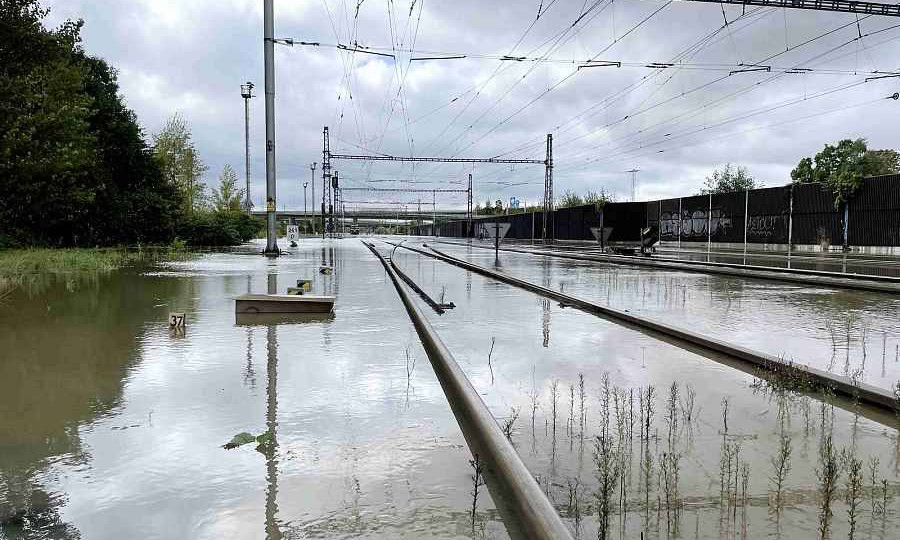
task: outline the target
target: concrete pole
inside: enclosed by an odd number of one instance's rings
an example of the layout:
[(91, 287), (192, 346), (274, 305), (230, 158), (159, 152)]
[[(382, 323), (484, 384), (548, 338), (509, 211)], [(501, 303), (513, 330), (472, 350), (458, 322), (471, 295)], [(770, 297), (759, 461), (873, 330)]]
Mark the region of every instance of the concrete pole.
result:
[(436, 191), (433, 190), (433, 224), (434, 228), (433, 232), (435, 237), (437, 237), (436, 213)]
[(267, 245), (265, 251), (265, 255), (276, 256), (280, 254), (277, 246), (276, 215), (276, 180), (275, 157), (275, 84), (274, 61), (274, 13), (273, 0), (264, 0), (264, 48), (265, 100), (266, 158), (266, 195), (267, 227)]
[[(248, 215), (252, 214), (252, 208), (250, 190), (250, 178), (251, 174), (250, 155), (249, 120), (249, 101), (252, 96), (253, 84), (249, 82), (242, 87), (242, 94), (244, 99), (245, 109), (245, 173), (246, 181), (245, 204)], [(243, 91), (246, 87), (246, 92)]]

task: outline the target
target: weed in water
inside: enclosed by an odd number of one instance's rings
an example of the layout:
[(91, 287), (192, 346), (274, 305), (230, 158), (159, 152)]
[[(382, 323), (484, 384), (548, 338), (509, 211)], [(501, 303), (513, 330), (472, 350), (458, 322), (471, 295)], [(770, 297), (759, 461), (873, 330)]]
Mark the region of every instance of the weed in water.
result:
[(857, 522), (859, 517), (859, 506), (863, 496), (863, 463), (861, 459), (856, 458), (852, 451), (845, 449), (842, 452), (841, 459), (847, 472), (845, 491), (845, 501), (847, 505), (847, 511), (849, 527), (849, 532), (848, 539), (853, 540), (857, 526)]
[(773, 467), (773, 473), (770, 479), (771, 486), (775, 492), (774, 501), (774, 513), (780, 513), (783, 502), (783, 489), (785, 480), (791, 468), (791, 463), (792, 445), (790, 437), (782, 433), (780, 437), (779, 451), (777, 455), (771, 458), (771, 462)]
[(832, 509), (832, 504), (835, 497), (840, 471), (837, 455), (834, 448), (831, 435), (827, 434), (823, 439), (819, 455), (820, 462), (816, 470), (820, 503), (818, 518), (818, 528), (820, 540), (826, 540), (829, 536), (833, 514)]
[(880, 460), (877, 456), (869, 457), (868, 464), (868, 471), (870, 507), (872, 517), (882, 513), (884, 509), (880, 507), (880, 501), (877, 496), (878, 494), (878, 480), (879, 464)]
[(535, 424), (536, 412), (539, 407), (539, 403), (540, 395), (536, 387), (534, 369), (533, 367), (532, 374), (532, 388), (528, 396), (529, 396), (531, 403), (531, 418), (532, 436), (533, 440), (535, 436)]
[(578, 377), (579, 381), (579, 406), (580, 410), (579, 421), (579, 436), (583, 441), (584, 435), (584, 430), (586, 419), (585, 396), (586, 398), (585, 390), (584, 377), (584, 373), (579, 373)]
[(673, 453), (677, 444), (678, 434), (678, 422), (679, 390), (677, 382), (673, 382), (670, 388), (669, 397), (667, 401), (667, 408), (665, 416), (665, 420), (667, 427), (668, 435), (667, 437), (669, 453)]
[(472, 498), (471, 517), (471, 525), (473, 533), (474, 534), (476, 526), (476, 518), (477, 504), (479, 492), (479, 488), (484, 484), (482, 473), (483, 473), (483, 465), (477, 454), (474, 454), (474, 459), (469, 461), (471, 467), (473, 471), (471, 478), (473, 483), (473, 487), (471, 493)]
[(551, 383), (550, 387), (551, 405), (552, 429), (553, 441), (555, 446), (557, 423), (557, 412), (559, 392), (558, 390), (559, 382), (556, 378)]
[(618, 461), (614, 455), (614, 446), (611, 436), (597, 436), (595, 441), (594, 456), (598, 486), (595, 496), (597, 500), (598, 520), (598, 540), (606, 540), (609, 536), (609, 524), (613, 509), (612, 497), (617, 485), (617, 480), (619, 472), (617, 469)]
[(505, 435), (508, 440), (512, 443), (512, 437), (514, 433), (515, 427), (515, 423), (519, 416), (520, 408), (516, 407), (512, 407), (510, 412), (510, 416), (504, 420), (502, 428)]
[(495, 343), (495, 337), (492, 336), (492, 340), (490, 350), (488, 356), (488, 363), (491, 375), (491, 384), (494, 385), (494, 374), (492, 366), (492, 354), (494, 349)]
[(692, 428), (696, 395), (696, 391), (690, 384), (686, 384), (684, 398), (681, 403), (681, 412), (684, 426), (689, 430)]

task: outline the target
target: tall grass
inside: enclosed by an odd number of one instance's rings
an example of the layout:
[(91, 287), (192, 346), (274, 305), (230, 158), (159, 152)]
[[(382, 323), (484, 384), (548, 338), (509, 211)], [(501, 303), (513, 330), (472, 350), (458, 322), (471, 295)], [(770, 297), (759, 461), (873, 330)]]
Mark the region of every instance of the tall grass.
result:
[(55, 249), (41, 248), (0, 250), (0, 298), (15, 289), (24, 286), (39, 276), (75, 273), (80, 272), (108, 272), (124, 267), (144, 263), (168, 260), (185, 256), (187, 252), (183, 245), (173, 245), (168, 247), (151, 249), (139, 247), (134, 249), (114, 248), (65, 248)]

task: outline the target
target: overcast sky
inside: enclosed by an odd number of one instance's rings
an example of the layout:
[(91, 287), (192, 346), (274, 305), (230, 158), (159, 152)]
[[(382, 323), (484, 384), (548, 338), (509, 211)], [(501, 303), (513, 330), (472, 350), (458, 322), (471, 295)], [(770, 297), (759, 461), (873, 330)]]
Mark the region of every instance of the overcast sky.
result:
[[(743, 165), (768, 187), (785, 184), (796, 161), (841, 138), (867, 137), (871, 148), (899, 148), (900, 102), (885, 98), (900, 89), (900, 78), (864, 79), (900, 68), (900, 30), (897, 19), (873, 16), (856, 18), (853, 14), (726, 6), (695, 2), (559, 0), (502, 2), (411, 0), (316, 1), (275, 0), (276, 36), (322, 43), (318, 46), (276, 47), (276, 141), (279, 208), (303, 209), (303, 182), (310, 178), (309, 164), (318, 161), (316, 195), (321, 198), (322, 127), (330, 126), (332, 153), (544, 159), (546, 133), (554, 134), (555, 193), (606, 189), (620, 200), (631, 199), (631, 169), (637, 169), (639, 200), (694, 194), (712, 170), (728, 162)], [(210, 169), (206, 181), (212, 185), (226, 163), (244, 175), (243, 105), (238, 86), (247, 79), (259, 85), (251, 106), (252, 197), (259, 208), (265, 198), (262, 0), (44, 0), (51, 9), (50, 26), (68, 18), (84, 18), (84, 49), (117, 67), (122, 93), (150, 136), (177, 110), (191, 123), (197, 148)], [(531, 202), (543, 197), (544, 166), (335, 161), (344, 187), (463, 188), (467, 173), (474, 173), (476, 201), (514, 197)], [(431, 202), (431, 195), (344, 192), (347, 201)], [(464, 206), (464, 194), (438, 195), (438, 206)], [(354, 43), (393, 57), (337, 49)], [(410, 58), (460, 55), (467, 58), (414, 61)], [(622, 63), (579, 69), (588, 60)], [(503, 56), (525, 57), (523, 61), (499, 60)]]

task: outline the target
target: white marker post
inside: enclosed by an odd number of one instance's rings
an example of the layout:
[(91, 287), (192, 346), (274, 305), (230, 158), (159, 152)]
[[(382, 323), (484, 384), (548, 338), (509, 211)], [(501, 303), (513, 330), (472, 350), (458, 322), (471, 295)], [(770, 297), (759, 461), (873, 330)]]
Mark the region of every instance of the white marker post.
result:
[(287, 225), (287, 238), (291, 243), (293, 247), (296, 243), (299, 239), (299, 225)]

